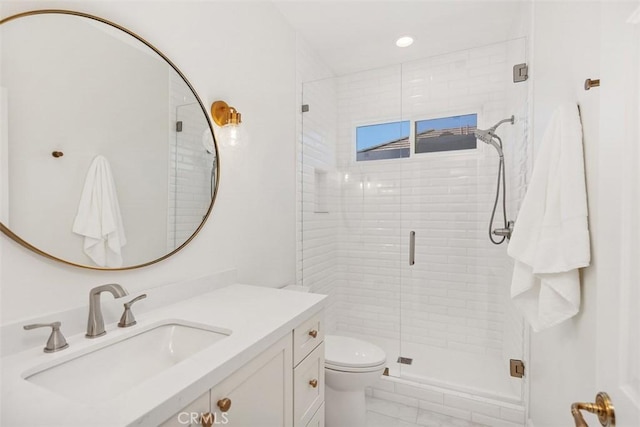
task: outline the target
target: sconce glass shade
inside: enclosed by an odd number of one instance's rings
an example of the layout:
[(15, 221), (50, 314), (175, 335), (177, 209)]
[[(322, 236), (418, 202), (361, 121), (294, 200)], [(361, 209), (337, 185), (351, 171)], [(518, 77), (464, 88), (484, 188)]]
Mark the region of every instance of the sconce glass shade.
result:
[(217, 130), (216, 134), (221, 143), (222, 146), (230, 147), (237, 146), (239, 142), (246, 139), (246, 133), (240, 125), (242, 121), (241, 119), (241, 115), (234, 107), (230, 107), (226, 102), (220, 100), (214, 102), (211, 107), (211, 114), (214, 121), (220, 128)]
[(246, 143), (247, 138), (247, 134), (243, 126), (229, 124), (218, 129), (216, 133), (218, 139), (223, 147), (233, 147), (237, 146), (241, 143)]

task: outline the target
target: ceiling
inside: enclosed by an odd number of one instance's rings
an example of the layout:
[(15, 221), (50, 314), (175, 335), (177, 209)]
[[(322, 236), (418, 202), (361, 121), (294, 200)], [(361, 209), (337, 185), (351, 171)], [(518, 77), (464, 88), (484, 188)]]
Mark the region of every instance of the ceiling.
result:
[[(278, 1), (274, 2), (285, 18), (331, 69), (336, 75), (340, 75), (399, 63), (476, 46), (480, 46), (508, 39), (514, 28), (520, 20), (521, 9), (525, 0), (498, 1), (424, 0), (403, 1), (343, 0)], [(412, 46), (405, 48), (395, 47), (395, 40), (402, 35), (410, 35), (416, 40)]]

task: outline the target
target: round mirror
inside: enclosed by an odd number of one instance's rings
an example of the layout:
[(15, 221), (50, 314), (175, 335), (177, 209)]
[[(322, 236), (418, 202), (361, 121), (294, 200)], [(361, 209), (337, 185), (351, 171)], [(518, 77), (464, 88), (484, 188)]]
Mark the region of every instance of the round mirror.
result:
[(125, 28), (97, 17), (69, 11), (47, 10), (25, 13), (1, 19), (0, 26), (0, 227), (4, 233), (24, 246), (44, 256), (77, 266), (96, 269), (129, 269), (152, 264), (177, 252), (197, 234), (210, 213), (218, 188), (218, 151), (207, 112), (189, 82), (168, 58), (147, 42)]

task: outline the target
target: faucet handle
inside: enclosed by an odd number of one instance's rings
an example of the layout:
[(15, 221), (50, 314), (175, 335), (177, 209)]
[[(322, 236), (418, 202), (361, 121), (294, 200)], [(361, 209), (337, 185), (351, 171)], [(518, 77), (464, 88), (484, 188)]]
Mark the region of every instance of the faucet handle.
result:
[(49, 337), (46, 345), (43, 351), (49, 353), (55, 352), (70, 347), (60, 330), (61, 322), (57, 321), (47, 324), (34, 324), (26, 325), (23, 327), (25, 330), (29, 330), (42, 327), (51, 327), (52, 331)]
[(131, 306), (136, 302), (147, 297), (146, 293), (139, 296), (124, 304), (124, 311), (118, 324), (118, 326), (123, 328), (132, 326), (136, 324), (137, 322), (131, 310)]

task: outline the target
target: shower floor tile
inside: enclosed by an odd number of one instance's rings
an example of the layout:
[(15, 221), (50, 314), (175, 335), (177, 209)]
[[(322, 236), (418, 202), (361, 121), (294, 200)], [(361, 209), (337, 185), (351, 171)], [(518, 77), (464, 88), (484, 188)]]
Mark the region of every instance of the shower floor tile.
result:
[(394, 402), (368, 396), (366, 397), (367, 413), (367, 427), (485, 427), (484, 425), (420, 409)]

